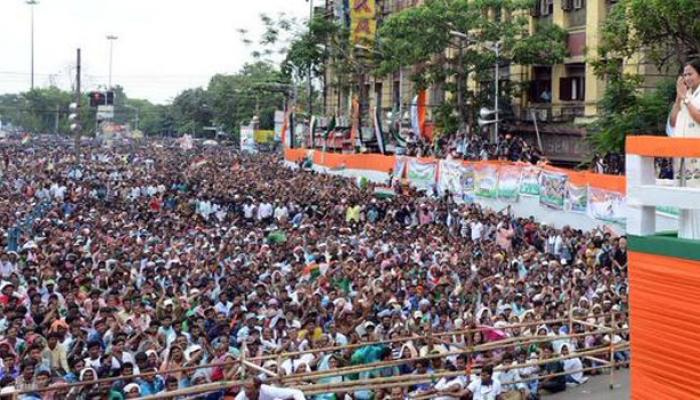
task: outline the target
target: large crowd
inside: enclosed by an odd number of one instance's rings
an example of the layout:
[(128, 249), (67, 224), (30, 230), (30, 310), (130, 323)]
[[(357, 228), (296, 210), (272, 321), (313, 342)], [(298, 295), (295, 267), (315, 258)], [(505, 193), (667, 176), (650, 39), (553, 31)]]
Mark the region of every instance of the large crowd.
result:
[[(226, 147), (199, 148), (186, 152), (170, 141), (105, 145), (38, 138), (32, 143), (0, 142), (0, 224), (3, 242), (0, 251), (0, 387), (22, 391), (21, 399), (123, 399), (177, 390), (205, 383), (256, 377), (252, 384), (186, 397), (213, 400), (235, 395), (236, 399), (303, 399), (303, 392), (273, 385), (260, 369), (286, 376), (405, 358), (405, 363), (344, 376), (324, 377), (317, 382), (330, 384), (353, 380), (465, 370), (464, 374), (405, 387), (335, 392), (312, 396), (320, 400), (405, 398), (416, 394), (448, 399), (537, 398), (543, 392), (558, 392), (587, 381), (582, 369), (596, 366), (596, 361), (586, 357), (554, 358), (627, 341), (627, 241), (602, 228), (591, 232), (548, 226), (534, 220), (417, 192), (394, 180), (396, 196), (377, 197), (373, 186), (284, 164), (277, 155), (245, 155)], [(459, 354), (459, 350), (509, 337), (550, 336), (550, 341)], [(363, 343), (367, 346), (286, 356), (279, 354)], [(570, 316), (588, 321), (588, 325), (565, 323)], [(621, 330), (606, 334), (594, 325), (611, 326)], [(614, 357), (623, 364), (630, 356), (622, 349)], [(242, 357), (259, 369), (241, 368)], [(470, 328), (469, 333), (443, 334)], [(472, 377), (469, 368), (482, 371)]]

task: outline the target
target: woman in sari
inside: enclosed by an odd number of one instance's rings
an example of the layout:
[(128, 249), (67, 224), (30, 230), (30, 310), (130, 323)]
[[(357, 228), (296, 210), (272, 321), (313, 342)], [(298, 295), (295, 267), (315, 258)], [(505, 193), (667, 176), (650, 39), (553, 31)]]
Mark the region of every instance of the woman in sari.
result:
[[(318, 367), (318, 371), (325, 371), (335, 369), (339, 367), (340, 365), (338, 358), (334, 354), (329, 354), (323, 356), (320, 361)], [(314, 396), (314, 400), (337, 400), (344, 397), (342, 393), (325, 393)], [(320, 378), (318, 381), (319, 384), (337, 384), (343, 381), (343, 376), (329, 376), (331, 377)]]
[[(700, 138), (700, 59), (696, 59), (686, 63), (682, 74), (677, 81), (677, 92), (676, 99), (669, 117), (669, 127), (667, 127), (668, 134), (673, 137)], [(681, 186), (700, 187), (700, 159), (674, 160), (674, 177), (681, 177)], [(700, 210), (688, 210), (686, 215), (681, 215), (678, 236), (682, 238), (694, 240), (700, 239)]]

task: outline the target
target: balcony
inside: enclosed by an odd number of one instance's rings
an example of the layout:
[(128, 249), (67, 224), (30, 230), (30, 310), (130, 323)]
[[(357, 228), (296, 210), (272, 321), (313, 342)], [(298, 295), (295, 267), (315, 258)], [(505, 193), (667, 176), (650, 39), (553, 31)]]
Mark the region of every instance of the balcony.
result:
[(561, 119), (567, 121), (572, 120), (578, 117), (583, 117), (585, 114), (585, 105), (582, 101), (581, 103), (563, 104), (561, 108)]

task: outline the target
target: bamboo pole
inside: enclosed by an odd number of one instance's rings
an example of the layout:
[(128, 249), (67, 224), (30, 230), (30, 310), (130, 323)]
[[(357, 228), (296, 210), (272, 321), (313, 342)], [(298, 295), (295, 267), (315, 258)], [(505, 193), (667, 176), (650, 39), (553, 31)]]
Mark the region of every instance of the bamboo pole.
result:
[(451, 351), (444, 353), (429, 354), (424, 356), (408, 359), (402, 359), (370, 363), (357, 366), (352, 366), (323, 371), (314, 371), (306, 373), (287, 376), (281, 378), (282, 381), (287, 383), (291, 382), (352, 374), (370, 371), (375, 369), (401, 365), (411, 361), (424, 360), (454, 356), (462, 354), (468, 354), (475, 351), (481, 351), (492, 350), (517, 344), (523, 345), (527, 345), (544, 342), (574, 338), (590, 335), (591, 332), (569, 335), (547, 336), (541, 336), (510, 338), (500, 341), (491, 342), (476, 346), (470, 349), (462, 349), (455, 351)]
[[(245, 358), (245, 350), (242, 357), (238, 360), (219, 363), (212, 363), (200, 365), (176, 368), (163, 371), (134, 374), (127, 376), (104, 378), (88, 382), (80, 382), (30, 390), (16, 391), (16, 396), (32, 392), (41, 392), (65, 389), (87, 385), (111, 383), (118, 380), (131, 379), (162, 374), (169, 374), (207, 368), (232, 366), (243, 361), (261, 360), (265, 357)], [(509, 338), (502, 341), (491, 342), (471, 348), (440, 354), (429, 355), (421, 357), (391, 361), (396, 365), (423, 359), (430, 359), (480, 351), (491, 350), (513, 344), (527, 345), (539, 342), (589, 335), (596, 332), (589, 332), (581, 334), (551, 337), (543, 336), (537, 336)], [(387, 366), (380, 363), (374, 363), (361, 366), (345, 367), (347, 371), (329, 376), (344, 374), (348, 374), (370, 370)], [(328, 376), (324, 375), (306, 377), (310, 374), (317, 374), (324, 371), (317, 371), (310, 373), (291, 376), (287, 380), (316, 379)], [(560, 322), (566, 319), (556, 319), (545, 321), (535, 321), (531, 323), (517, 324), (507, 327), (518, 327)], [(363, 343), (346, 346), (336, 346), (337, 349), (344, 349), (360, 347), (371, 345), (373, 343)], [(388, 341), (373, 342), (378, 344), (403, 340), (415, 340), (416, 336)], [(279, 362), (285, 354), (280, 352), (276, 356), (278, 360), (278, 369), (280, 364)], [(482, 328), (464, 330), (464, 332), (471, 332), (482, 331)], [(322, 349), (292, 353), (286, 354), (304, 354)], [(456, 334), (455, 332), (435, 334), (443, 336)], [(245, 366), (241, 365), (243, 379), (245, 376)], [(617, 332), (626, 331), (628, 328), (613, 330)], [(273, 372), (265, 369), (265, 373), (271, 374)], [(279, 382), (282, 374), (277, 373)], [(600, 314), (599, 316), (611, 314)], [(333, 371), (344, 369), (340, 368)]]
[(604, 365), (609, 365), (609, 361), (604, 359), (598, 358), (591, 356), (585, 356), (587, 357), (583, 357), (583, 358), (600, 363)]
[[(411, 340), (418, 341), (427, 339), (427, 335), (413, 335), (404, 337), (361, 343), (356, 343), (345, 345), (331, 346), (322, 348), (291, 352), (273, 354), (254, 357), (249, 357), (248, 360), (255, 361), (274, 359), (281, 355), (284, 359), (311, 353), (322, 353), (340, 350), (347, 350), (372, 345), (376, 345), (400, 342)], [(525, 323), (514, 324), (503, 327), (503, 329), (507, 329), (520, 328), (541, 325), (543, 324), (547, 325), (565, 322), (569, 318), (558, 318), (558, 319), (534, 321)], [(470, 333), (481, 332), (492, 327), (483, 326), (481, 327), (438, 333), (432, 335), (441, 337), (446, 336), (461, 335)], [(609, 313), (593, 315), (595, 318), (609, 316)]]
[[(380, 384), (398, 382), (405, 382), (411, 384), (416, 384), (428, 382), (445, 377), (454, 377), (463, 375), (464, 371), (447, 371), (428, 374), (412, 375), (401, 375), (389, 377), (375, 378), (351, 381), (345, 381), (337, 383), (301, 385), (294, 387), (308, 393), (319, 391), (319, 393), (331, 392), (333, 388), (338, 389), (344, 389), (351, 388), (354, 390), (364, 389), (365, 385), (370, 385), (376, 383)], [(493, 371), (498, 371), (506, 369), (517, 369), (546, 364), (552, 362), (582, 357), (599, 352), (602, 349), (608, 348), (608, 344), (597, 348), (587, 350), (582, 352), (574, 353), (564, 356), (558, 356), (543, 360), (534, 361), (513, 365), (506, 367), (496, 367)], [(625, 348), (628, 344), (621, 344), (618, 348)], [(358, 386), (362, 387), (359, 389), (355, 388)]]
[(613, 342), (615, 331), (615, 314), (613, 313), (611, 319), (610, 346), (610, 366), (609, 368), (610, 372), (609, 381), (610, 379), (609, 385), (609, 389), (613, 391), (614, 385), (614, 371), (615, 367), (614, 352), (614, 346)]
[(235, 386), (239, 386), (244, 384), (247, 382), (235, 381), (221, 381), (219, 382), (203, 384), (168, 392), (160, 392), (160, 393), (139, 398), (139, 400), (147, 400), (170, 399), (179, 398), (183, 396), (198, 394), (222, 390), (227, 390)]
[[(587, 372), (603, 368), (606, 368), (602, 366), (595, 367), (589, 367), (567, 372), (563, 372), (557, 373), (540, 375), (522, 379), (510, 382), (507, 384), (514, 384), (519, 383), (528, 382), (545, 378), (556, 377), (576, 373), (583, 372)], [(430, 393), (432, 394), (413, 396), (408, 396), (412, 400), (425, 400), (440, 396), (444, 396), (439, 393)]]
[(245, 360), (241, 360), (241, 363), (246, 366), (250, 368), (259, 372), (265, 373), (267, 375), (271, 377), (278, 377), (278, 374), (262, 367), (256, 365), (249, 361)]
[(591, 327), (606, 331), (612, 329), (603, 325), (596, 324), (581, 320), (574, 319), (573, 322), (576, 324), (582, 325), (584, 326)]
[[(433, 378), (451, 377), (463, 375), (461, 371), (452, 371), (447, 373), (433, 374), (432, 377), (409, 380), (388, 381), (384, 378), (373, 379), (374, 383), (368, 383), (364, 380), (362, 384), (353, 386), (345, 386), (338, 388), (332, 384), (308, 386), (296, 387), (303, 391), (306, 396), (326, 393), (355, 391), (362, 390), (372, 390), (388, 388), (399, 386), (412, 386), (418, 384), (432, 382)], [(604, 366), (596, 366), (573, 371), (551, 374), (540, 375), (507, 383), (518, 383), (541, 379), (543, 378), (560, 376), (580, 372), (585, 372), (598, 369), (605, 368)], [(538, 365), (575, 357), (567, 356), (566, 358), (558, 357), (537, 361)], [(527, 363), (517, 366), (513, 366), (508, 369), (515, 369), (525, 367), (529, 364), (536, 364), (534, 363)], [(403, 376), (403, 378), (407, 378), (411, 376)], [(433, 393), (430, 397), (437, 395)]]
[(242, 364), (241, 367), (241, 377), (242, 379), (246, 379), (246, 358), (247, 346), (245, 340), (242, 345), (241, 351), (240, 354), (240, 359)]

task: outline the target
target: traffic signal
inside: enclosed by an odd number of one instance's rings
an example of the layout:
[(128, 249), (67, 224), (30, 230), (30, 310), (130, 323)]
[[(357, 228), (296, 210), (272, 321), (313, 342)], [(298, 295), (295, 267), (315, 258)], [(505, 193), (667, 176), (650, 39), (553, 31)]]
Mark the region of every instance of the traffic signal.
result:
[(79, 112), (77, 103), (71, 103), (69, 106), (70, 115), (69, 113), (68, 119), (70, 123), (70, 130), (72, 134), (79, 134), (81, 130), (81, 125), (78, 112)]
[(114, 105), (114, 91), (107, 91), (106, 94), (106, 105)]
[(104, 93), (100, 92), (90, 92), (89, 94), (90, 102), (90, 106), (93, 107), (101, 106), (106, 104), (106, 97)]

